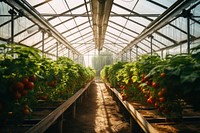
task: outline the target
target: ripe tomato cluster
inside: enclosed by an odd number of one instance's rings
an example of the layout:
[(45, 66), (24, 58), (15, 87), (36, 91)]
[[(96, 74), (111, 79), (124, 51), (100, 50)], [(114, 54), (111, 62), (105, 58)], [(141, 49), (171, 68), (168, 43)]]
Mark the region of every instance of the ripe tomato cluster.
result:
[[(142, 92), (147, 103), (154, 106), (157, 110), (165, 115), (167, 115), (169, 114), (171, 109), (170, 108), (169, 103), (172, 102), (168, 97), (167, 87), (164, 86), (153, 80), (154, 79), (149, 77), (143, 76), (142, 77), (140, 89)], [(163, 71), (160, 75), (161, 80), (165, 80), (163, 79), (167, 76), (166, 75)]]
[(169, 96), (173, 94), (170, 93), (170, 91), (165, 85), (162, 81), (166, 80), (166, 74), (163, 72), (161, 72), (156, 78), (152, 77), (149, 77), (144, 74), (141, 75), (141, 79), (134, 83), (135, 82), (128, 82), (127, 84), (119, 85), (121, 93), (122, 99), (122, 100), (126, 100), (129, 98), (143, 99), (143, 101), (146, 101), (146, 103), (154, 107), (160, 114), (165, 116), (168, 117), (172, 115), (173, 110), (177, 110), (178, 106), (174, 105), (174, 99), (170, 98), (175, 96)]
[(29, 92), (31, 90), (35, 87), (35, 83), (34, 83), (37, 79), (36, 75), (32, 75), (28, 77), (26, 76), (21, 78), (18, 82), (14, 83), (14, 85), (12, 87), (12, 91), (15, 99), (20, 100), (20, 99), (22, 96), (26, 96)]

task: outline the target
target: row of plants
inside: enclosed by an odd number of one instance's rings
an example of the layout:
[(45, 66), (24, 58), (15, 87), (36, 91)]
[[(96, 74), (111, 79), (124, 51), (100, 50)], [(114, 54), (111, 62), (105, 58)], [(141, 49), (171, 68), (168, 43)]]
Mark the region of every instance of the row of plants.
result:
[(65, 57), (61, 57), (56, 60), (53, 60), (49, 58), (41, 57), (41, 53), (37, 50), (33, 48), (12, 44), (0, 44), (0, 83), (0, 123), (6, 124), (8, 120), (16, 120), (16, 123), (20, 123), (25, 117), (31, 116), (32, 109), (33, 105), (35, 107), (41, 101), (50, 102), (67, 100), (71, 96), (84, 86), (88, 82), (94, 78), (95, 74), (94, 69), (88, 68), (76, 63), (70, 59)]
[(183, 108), (187, 105), (191, 105), (195, 111), (199, 111), (200, 107), (199, 103), (200, 103), (200, 83), (200, 46), (193, 48), (192, 54), (186, 54), (168, 55), (165, 59), (161, 59), (158, 55), (142, 55), (137, 61), (131, 62), (118, 62), (112, 65), (106, 66), (104, 68), (101, 72), (101, 78), (106, 82), (110, 83), (111, 87), (117, 88), (120, 92), (122, 96), (123, 100), (135, 100), (153, 106), (157, 109), (157, 113), (168, 118), (182, 118)]

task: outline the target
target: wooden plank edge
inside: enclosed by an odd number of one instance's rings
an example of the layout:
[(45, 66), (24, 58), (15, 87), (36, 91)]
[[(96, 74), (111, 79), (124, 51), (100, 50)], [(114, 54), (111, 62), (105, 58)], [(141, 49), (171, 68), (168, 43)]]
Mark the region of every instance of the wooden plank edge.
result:
[(65, 102), (53, 111), (43, 119), (34, 126), (27, 131), (25, 132), (28, 133), (40, 133), (46, 131), (58, 118), (59, 117), (76, 101), (85, 91), (86, 90), (87, 90), (90, 85), (94, 80), (95, 79), (91, 80), (84, 88), (82, 88), (71, 97)]
[(144, 131), (144, 132), (149, 133), (158, 133), (158, 131), (144, 118), (131, 104), (126, 101), (123, 101), (121, 95), (115, 88), (111, 88), (108, 84), (105, 83), (106, 86), (112, 91), (113, 91), (120, 101), (129, 112), (132, 116), (138, 123)]

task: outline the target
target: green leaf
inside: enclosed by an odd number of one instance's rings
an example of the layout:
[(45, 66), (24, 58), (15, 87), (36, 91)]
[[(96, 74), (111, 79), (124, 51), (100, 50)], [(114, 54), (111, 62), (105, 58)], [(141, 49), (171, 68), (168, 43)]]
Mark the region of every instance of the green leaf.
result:
[(191, 83), (195, 82), (197, 78), (198, 79), (200, 77), (198, 73), (194, 71), (193, 72), (186, 76), (187, 75), (181, 75), (180, 78), (182, 84), (185, 83), (189, 83), (187, 82)]

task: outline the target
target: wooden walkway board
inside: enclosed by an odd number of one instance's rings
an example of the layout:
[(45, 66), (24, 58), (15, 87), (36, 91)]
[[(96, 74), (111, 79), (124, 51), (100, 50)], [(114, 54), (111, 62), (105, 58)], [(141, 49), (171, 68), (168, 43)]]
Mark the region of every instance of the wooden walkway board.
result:
[[(184, 108), (184, 112), (183, 117), (181, 122), (166, 121), (166, 118), (156, 115), (156, 110), (152, 108), (154, 107), (149, 107), (145, 105), (141, 105), (140, 103), (127, 101), (123, 101), (121, 95), (115, 88), (112, 88), (108, 85), (110, 84), (104, 83), (111, 92), (111, 95), (115, 95), (122, 104), (128, 111), (143, 130), (144, 132), (149, 133), (154, 133), (158, 132), (163, 133), (174, 132), (172, 133), (185, 132), (191, 132), (200, 133), (200, 115), (199, 117), (200, 112), (191, 112), (192, 110), (191, 106), (186, 106), (188, 107)], [(190, 112), (189, 114), (187, 113)]]
[(34, 126), (27, 131), (26, 133), (39, 133), (44, 132), (60, 117), (62, 117), (62, 114), (77, 100), (87, 89), (94, 80), (93, 80), (89, 82), (85, 87), (81, 89), (77, 92), (65, 102), (53, 111), (43, 119)]

